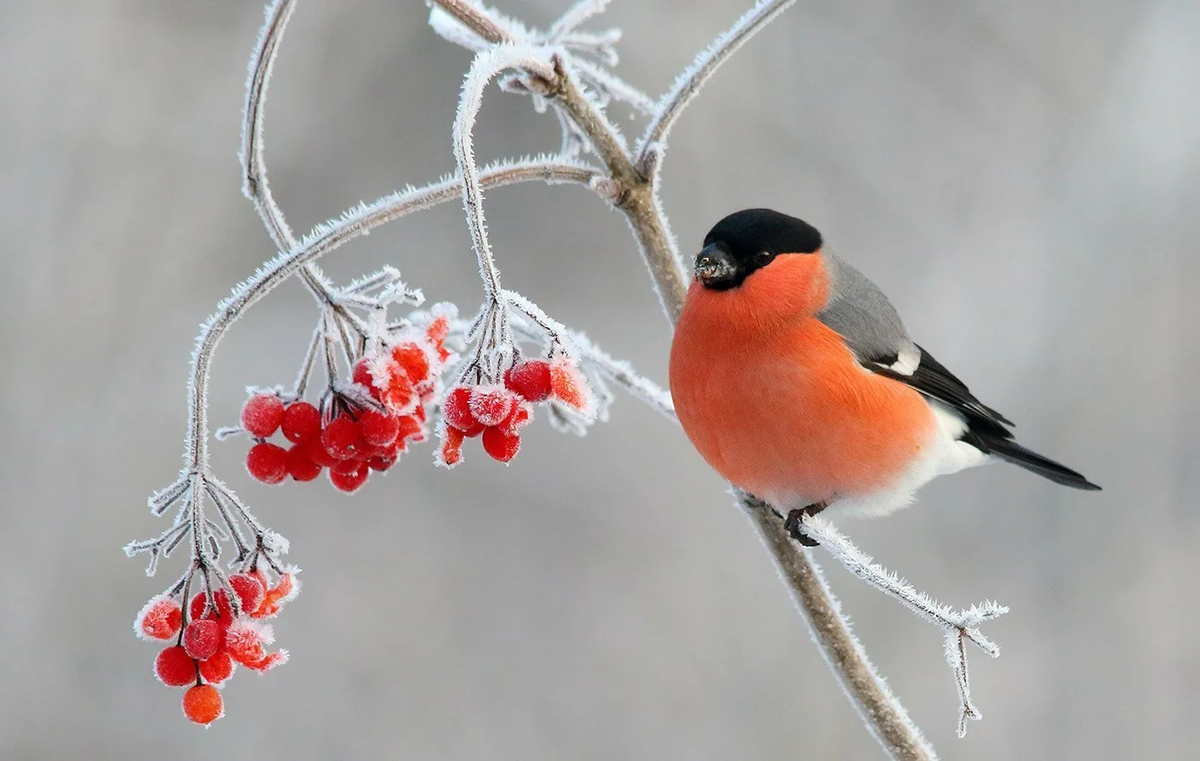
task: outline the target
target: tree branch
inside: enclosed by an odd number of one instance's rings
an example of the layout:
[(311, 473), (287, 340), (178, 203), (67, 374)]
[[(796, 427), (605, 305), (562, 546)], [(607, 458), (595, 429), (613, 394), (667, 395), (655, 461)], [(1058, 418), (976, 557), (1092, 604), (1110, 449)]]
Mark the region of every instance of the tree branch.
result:
[(644, 158), (649, 147), (663, 142), (683, 111), (695, 97), (701, 88), (723, 63), (756, 33), (790, 6), (795, 0), (760, 0), (755, 6), (741, 17), (732, 27), (717, 38), (677, 79), (669, 92), (661, 102), (657, 115), (648, 127), (638, 146), (637, 154), (640, 161)]
[[(610, 173), (605, 190), (616, 207), (624, 213), (646, 262), (665, 313), (672, 325), (679, 319), (688, 283), (655, 188), (663, 137), (710, 74), (747, 39), (793, 0), (763, 0), (712, 46), (689, 75), (681, 78), (641, 146), (637, 162), (631, 157), (599, 107), (584, 94), (560, 58), (554, 59), (559, 77), (554, 93), (563, 109), (587, 135)], [(866, 658), (811, 557), (794, 546), (782, 522), (766, 504), (748, 495), (741, 501), (759, 528), (760, 534), (804, 614), (811, 631), (833, 671), (874, 736), (893, 757), (899, 759), (935, 759), (935, 753)], [(511, 40), (480, 8), (461, 0), (433, 0), (469, 28), (494, 44)]]

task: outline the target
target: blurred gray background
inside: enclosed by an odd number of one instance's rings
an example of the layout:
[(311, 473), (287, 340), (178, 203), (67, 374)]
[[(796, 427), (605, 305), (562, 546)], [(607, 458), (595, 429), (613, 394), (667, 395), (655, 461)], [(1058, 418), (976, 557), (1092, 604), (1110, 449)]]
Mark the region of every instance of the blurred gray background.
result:
[[(215, 467), (291, 544), (307, 585), (275, 627), (294, 661), (263, 678), (242, 671), (224, 692), (229, 716), (203, 732), (181, 718), (178, 694), (150, 676), (155, 649), (129, 633), (135, 611), (182, 569), (178, 556), (152, 581), (119, 548), (165, 528), (145, 510), (145, 495), (173, 480), (180, 462), (187, 361), (198, 324), (233, 285), (275, 252), (240, 190), (236, 156), (245, 64), (262, 17), (258, 2), (0, 2), (0, 421), (0, 611), (0, 759), (64, 758), (867, 759), (880, 755), (824, 666), (749, 525), (679, 431), (632, 399), (621, 399), (610, 422), (579, 441), (537, 425), (508, 470), (473, 449), (452, 475), (433, 468), (426, 448), (350, 499), (326, 484), (261, 487), (241, 471), (242, 441), (216, 445)], [(1019, 422), (1021, 439), (1105, 485), (1098, 495), (1065, 490), (1008, 466), (969, 471), (927, 486), (916, 506), (885, 521), (843, 525), (862, 547), (942, 600), (959, 605), (996, 597), (1013, 612), (987, 629), (1004, 649), (999, 661), (971, 656), (976, 701), (988, 718), (954, 739), (956, 697), (937, 631), (835, 568), (829, 575), (875, 662), (947, 759), (1185, 759), (1200, 743), (1195, 562), (1200, 307), (1200, 5), (1195, 0), (969, 3), (804, 0), (720, 71), (673, 134), (662, 196), (685, 253), (729, 210), (763, 204), (802, 215), (892, 296), (916, 337), (991, 403)], [(449, 127), (469, 55), (432, 34), (421, 2), (303, 0), (284, 41), (267, 115), (267, 155), (277, 196), (298, 233), (356, 203), (452, 169)], [(583, 188), (528, 185), (490, 193), (487, 212), (505, 282), (663, 383), (670, 336), (623, 220)], [(392, 262), (433, 298), (478, 304), (478, 284), (458, 205), (452, 203), (339, 249), (325, 265), (340, 280)], [(656, 96), (707, 42), (745, 10), (746, 0), (681, 3), (618, 1), (595, 28), (623, 27), (621, 73)], [(254, 310), (220, 348), (212, 390), (214, 419), (233, 423), (246, 385), (289, 382), (315, 317), (306, 293), (289, 283)], [(557, 147), (556, 126), (521, 99), (492, 92), (485, 101), (478, 147), (482, 160)], [(501, 0), (502, 8), (533, 24), (548, 24), (567, 3)]]

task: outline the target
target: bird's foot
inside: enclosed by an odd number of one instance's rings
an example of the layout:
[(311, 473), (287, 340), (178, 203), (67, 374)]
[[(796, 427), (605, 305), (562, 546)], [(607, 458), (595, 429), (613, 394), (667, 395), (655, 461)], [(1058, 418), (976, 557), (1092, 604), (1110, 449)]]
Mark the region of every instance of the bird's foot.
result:
[(791, 537), (805, 546), (812, 547), (819, 546), (818, 542), (804, 533), (801, 527), (803, 517), (816, 515), (827, 507), (827, 503), (821, 502), (789, 511), (784, 526)]

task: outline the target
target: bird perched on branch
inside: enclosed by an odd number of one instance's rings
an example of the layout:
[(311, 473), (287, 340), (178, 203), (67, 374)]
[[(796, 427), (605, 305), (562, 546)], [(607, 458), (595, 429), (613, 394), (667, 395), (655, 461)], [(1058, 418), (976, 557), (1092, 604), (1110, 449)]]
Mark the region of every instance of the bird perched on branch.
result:
[(796, 539), (812, 544), (801, 532), (801, 516), (830, 508), (844, 514), (883, 516), (907, 504), (919, 487), (935, 477), (994, 460), (1010, 462), (1062, 485), (1082, 489), (1100, 489), (1080, 474), (1016, 443), (1007, 418), (979, 401), (960, 380), (911, 339), (894, 307), (872, 281), (823, 247), (821, 233), (802, 220), (768, 209), (748, 209), (729, 215), (713, 226), (695, 260), (695, 275), (675, 331), (670, 360), (670, 384), (675, 408), (684, 430), (706, 461), (730, 482), (786, 512), (788, 529)]

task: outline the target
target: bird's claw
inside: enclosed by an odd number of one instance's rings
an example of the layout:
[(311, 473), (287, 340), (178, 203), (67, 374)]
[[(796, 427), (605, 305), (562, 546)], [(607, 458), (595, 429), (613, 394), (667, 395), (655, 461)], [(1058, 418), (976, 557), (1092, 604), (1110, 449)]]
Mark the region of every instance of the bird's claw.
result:
[(820, 546), (818, 542), (803, 532), (802, 527), (802, 518), (807, 515), (816, 515), (828, 506), (824, 503), (816, 503), (805, 507), (790, 510), (785, 520), (784, 527), (792, 538), (807, 547), (813, 547)]

